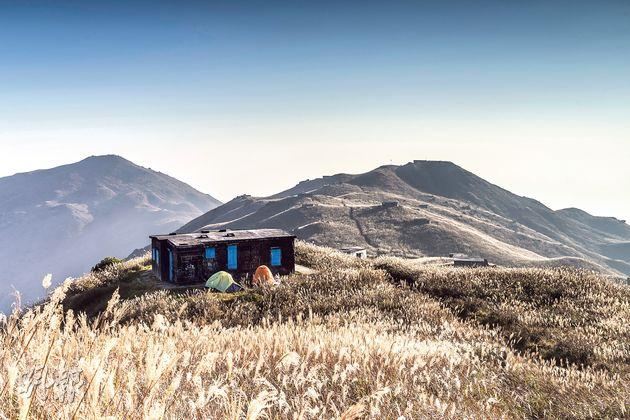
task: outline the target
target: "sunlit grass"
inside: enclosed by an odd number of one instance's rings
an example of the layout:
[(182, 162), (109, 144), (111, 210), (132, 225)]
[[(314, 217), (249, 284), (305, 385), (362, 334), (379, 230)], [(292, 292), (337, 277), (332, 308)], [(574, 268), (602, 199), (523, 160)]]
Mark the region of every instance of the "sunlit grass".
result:
[[(403, 260), (386, 258), (366, 262), (306, 244), (298, 244), (298, 262), (318, 270), (314, 275), (286, 277), (277, 289), (252, 290), (228, 297), (199, 290), (186, 292), (159, 291), (125, 299), (114, 292), (104, 309), (90, 317), (62, 309), (66, 294), (79, 294), (96, 287), (117, 287), (122, 279), (146, 269), (147, 258), (119, 264), (55, 290), (46, 304), (0, 321), (0, 415), (8, 417), (94, 418), (108, 416), (123, 418), (399, 418), (544, 418), (622, 418), (628, 416), (630, 347), (630, 291), (593, 274), (566, 270), (508, 269), (462, 270), (416, 266)], [(62, 402), (59, 397), (60, 378), (77, 369), (83, 385), (71, 384), (77, 392)], [(25, 392), (33, 371), (44, 368), (48, 379), (32, 392)]]

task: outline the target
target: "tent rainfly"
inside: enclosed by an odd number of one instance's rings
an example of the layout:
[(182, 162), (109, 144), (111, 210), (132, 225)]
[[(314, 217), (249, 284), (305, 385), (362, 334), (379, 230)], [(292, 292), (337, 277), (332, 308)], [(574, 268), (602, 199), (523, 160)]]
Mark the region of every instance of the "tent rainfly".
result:
[(230, 293), (238, 291), (242, 289), (242, 288), (239, 284), (235, 282), (230, 274), (224, 271), (219, 271), (211, 276), (206, 282), (205, 287), (209, 289), (213, 289), (225, 293)]
[(252, 284), (259, 287), (270, 286), (274, 285), (274, 278), (272, 272), (266, 265), (262, 265), (257, 268), (255, 272), (252, 280)]

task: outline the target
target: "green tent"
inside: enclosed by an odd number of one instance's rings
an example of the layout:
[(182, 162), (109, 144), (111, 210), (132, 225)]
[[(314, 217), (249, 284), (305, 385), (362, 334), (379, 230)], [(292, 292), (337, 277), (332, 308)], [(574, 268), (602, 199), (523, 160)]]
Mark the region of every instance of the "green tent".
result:
[(233, 280), (232, 276), (228, 273), (224, 271), (219, 271), (211, 276), (207, 281), (205, 285), (206, 288), (213, 289), (222, 292), (232, 292), (240, 290), (241, 286)]

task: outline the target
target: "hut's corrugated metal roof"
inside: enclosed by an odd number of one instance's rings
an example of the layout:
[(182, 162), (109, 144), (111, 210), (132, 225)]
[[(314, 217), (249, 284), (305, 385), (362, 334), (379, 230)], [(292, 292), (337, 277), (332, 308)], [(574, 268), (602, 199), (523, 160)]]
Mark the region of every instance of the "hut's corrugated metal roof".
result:
[(193, 246), (213, 243), (230, 242), (235, 242), (249, 240), (264, 239), (295, 238), (295, 236), (281, 229), (254, 229), (252, 230), (233, 230), (202, 232), (185, 234), (167, 235), (154, 235), (150, 237), (160, 240), (167, 240), (175, 246)]

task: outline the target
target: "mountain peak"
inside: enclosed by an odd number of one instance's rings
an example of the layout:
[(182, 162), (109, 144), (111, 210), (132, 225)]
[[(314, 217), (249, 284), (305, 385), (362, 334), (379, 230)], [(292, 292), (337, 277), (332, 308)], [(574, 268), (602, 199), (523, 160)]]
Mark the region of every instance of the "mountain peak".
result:
[(0, 233), (11, 245), (0, 250), (0, 312), (9, 307), (9, 284), (15, 284), (27, 301), (39, 297), (40, 288), (33, 286), (32, 277), (39, 278), (46, 273), (52, 273), (56, 279), (82, 274), (104, 255), (123, 257), (133, 250), (146, 244), (149, 235), (158, 232), (169, 232), (220, 204), (217, 200), (176, 179), (139, 166), (117, 155), (89, 156), (78, 162), (0, 179)]
[(114, 154), (106, 154), (102, 155), (91, 155), (84, 159), (84, 160), (97, 159), (101, 159), (120, 160), (127, 160), (122, 157), (122, 156)]
[(398, 174), (406, 174), (418, 177), (435, 177), (442, 178), (446, 176), (449, 177), (458, 177), (462, 178), (476, 177), (476, 176), (458, 165), (450, 161), (432, 160), (414, 160), (404, 165), (398, 166), (396, 170)]
[(99, 162), (116, 163), (124, 163), (133, 164), (132, 162), (126, 159), (119, 155), (113, 154), (108, 154), (104, 155), (92, 155), (80, 161), (79, 163)]
[[(630, 246), (630, 228), (620, 222), (603, 218), (568, 216), (579, 210), (554, 211), (532, 199), (518, 196), (449, 161), (415, 160), (403, 165), (384, 165), (363, 174), (343, 174), (304, 181), (293, 188), (270, 197), (233, 201), (209, 212), (186, 225), (183, 231), (192, 232), (208, 227), (249, 228), (278, 227), (295, 233), (299, 238), (327, 246), (340, 247), (349, 244), (367, 247), (374, 252), (410, 256), (443, 256), (455, 251), (483, 256), (504, 264), (519, 264), (565, 257), (590, 259), (616, 273), (630, 271)], [(393, 207), (383, 206), (387, 201), (401, 204)]]
[(445, 167), (460, 167), (454, 163), (450, 161), (432, 160), (412, 160), (414, 161), (408, 163), (407, 165), (420, 165), (424, 166)]

